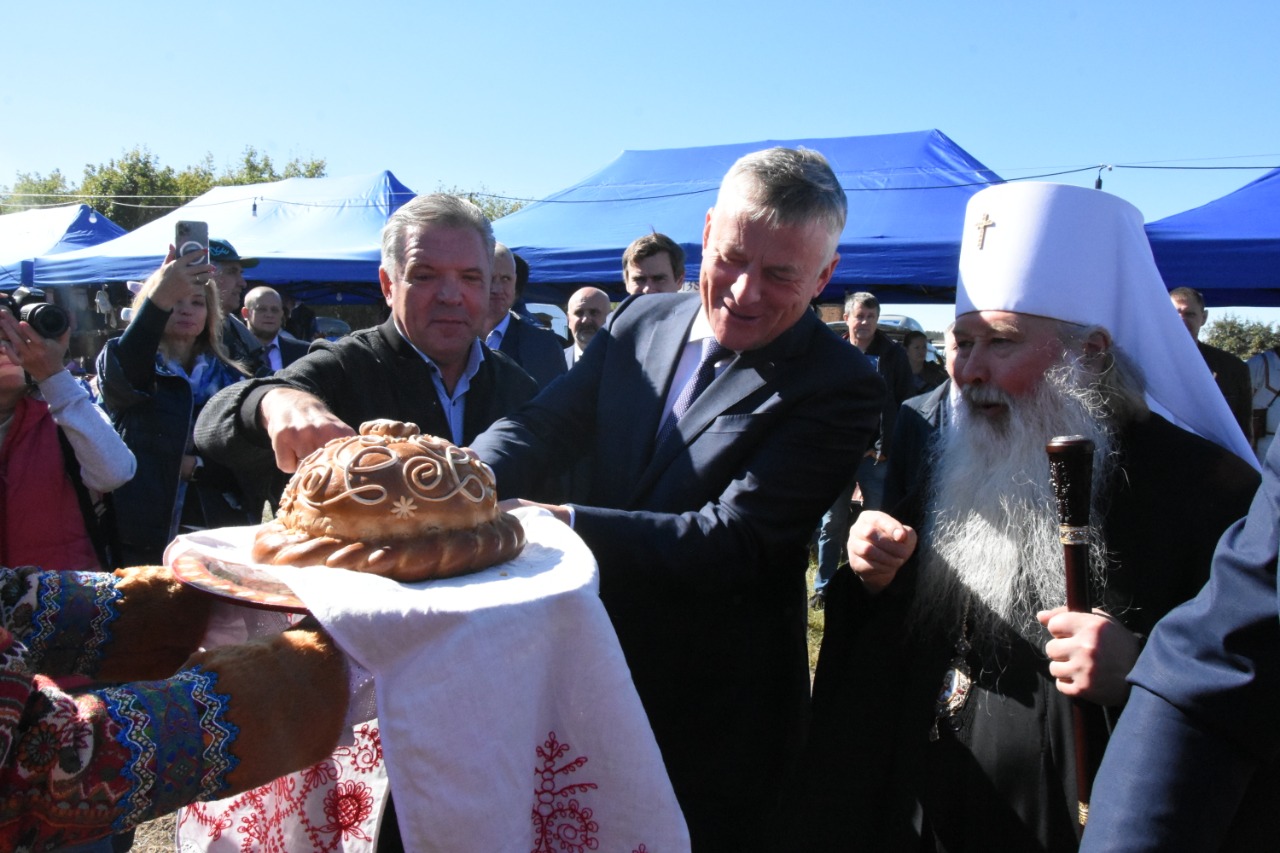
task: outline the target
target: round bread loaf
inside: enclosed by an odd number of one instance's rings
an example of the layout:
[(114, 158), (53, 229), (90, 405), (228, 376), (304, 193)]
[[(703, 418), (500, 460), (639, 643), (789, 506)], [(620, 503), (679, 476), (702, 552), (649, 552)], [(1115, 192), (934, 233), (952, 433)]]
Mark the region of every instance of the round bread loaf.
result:
[(258, 531), (251, 556), (259, 563), (302, 566), (323, 565), (379, 574), (404, 582), (449, 577), (477, 571), (517, 556), (525, 541), (519, 520), (497, 509), (494, 475), (487, 465), (470, 457), (445, 439), (422, 434), (414, 424), (380, 420), (362, 424), (359, 435), (334, 439), (305, 458), (283, 492), (277, 518)]

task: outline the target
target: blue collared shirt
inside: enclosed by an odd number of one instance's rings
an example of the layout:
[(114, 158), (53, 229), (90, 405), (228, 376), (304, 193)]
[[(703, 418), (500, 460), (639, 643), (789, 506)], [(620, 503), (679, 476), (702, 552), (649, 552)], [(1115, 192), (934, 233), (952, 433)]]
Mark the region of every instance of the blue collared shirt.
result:
[(419, 349), (405, 334), (397, 321), (395, 325), (397, 330), (406, 343), (418, 353), (429, 366), (437, 395), (446, 415), (451, 434), (449, 438), (454, 444), (462, 446), (464, 442), (465, 395), (484, 358), (483, 348), (478, 337), (473, 341), (466, 366), (451, 396), (446, 388), (440, 370), (433, 360)]

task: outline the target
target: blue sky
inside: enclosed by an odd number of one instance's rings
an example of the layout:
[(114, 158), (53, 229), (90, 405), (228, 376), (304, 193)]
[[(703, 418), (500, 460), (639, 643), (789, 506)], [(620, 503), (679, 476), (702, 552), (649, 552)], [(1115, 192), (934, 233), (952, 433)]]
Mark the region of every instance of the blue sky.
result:
[[(100, 163), (142, 143), (165, 164), (182, 168), (211, 153), (218, 168), (232, 162), (249, 144), (281, 163), (293, 157), (324, 158), (332, 176), (389, 169), (418, 192), (454, 186), (536, 199), (597, 171), (623, 150), (939, 129), (1004, 178), (1017, 178), (1101, 165), (1280, 166), (1279, 54), (1280, 4), (1236, 1), (1143, 3), (986, 0), (979, 2), (796, 0), (713, 4), (656, 0), (640, 4), (489, 2), (249, 2), (115, 4), (47, 0), (9, 4), (5, 14), (5, 73), (0, 81), (0, 184), (11, 184), (16, 173), (62, 171), (78, 183), (85, 163)], [(1103, 173), (1104, 188), (1134, 202), (1150, 221), (1206, 202), (1247, 183), (1262, 171), (1169, 171), (1119, 169)], [(1097, 169), (1054, 179), (1091, 186)], [(1234, 312), (1273, 322), (1280, 312), (1249, 309)]]

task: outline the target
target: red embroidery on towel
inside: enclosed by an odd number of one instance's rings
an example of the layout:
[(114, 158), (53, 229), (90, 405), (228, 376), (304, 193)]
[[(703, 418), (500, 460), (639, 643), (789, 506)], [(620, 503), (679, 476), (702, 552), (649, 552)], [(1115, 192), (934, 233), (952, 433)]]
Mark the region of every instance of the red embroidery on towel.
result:
[(535, 805), (532, 811), (532, 818), (535, 831), (535, 846), (532, 853), (583, 853), (588, 850), (597, 850), (599, 825), (593, 818), (593, 810), (583, 805), (575, 796), (598, 789), (598, 784), (591, 782), (575, 783), (557, 787), (565, 776), (576, 772), (588, 763), (588, 757), (579, 756), (558, 767), (557, 763), (568, 751), (571, 746), (559, 742), (553, 730), (545, 742), (535, 750), (542, 764), (534, 769), (538, 783), (535, 789)]

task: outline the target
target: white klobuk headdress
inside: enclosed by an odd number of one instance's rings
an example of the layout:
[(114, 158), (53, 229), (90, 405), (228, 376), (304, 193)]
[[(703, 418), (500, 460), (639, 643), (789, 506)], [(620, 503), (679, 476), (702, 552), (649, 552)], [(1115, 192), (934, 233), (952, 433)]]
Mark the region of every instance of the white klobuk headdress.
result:
[(975, 311), (1005, 311), (1036, 315), (1083, 325), (1106, 327), (1116, 345), (1141, 367), (1146, 380), (1146, 398), (1151, 408), (1176, 424), (1209, 439), (1257, 466), (1257, 459), (1172, 303), (1154, 262), (1140, 212), (1130, 203), (1102, 191), (1061, 184), (1027, 182), (995, 185), (973, 195), (967, 205), (959, 266), (956, 317)]

